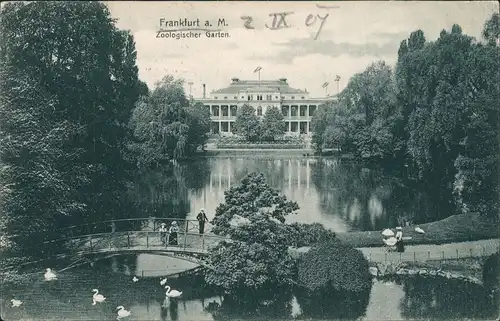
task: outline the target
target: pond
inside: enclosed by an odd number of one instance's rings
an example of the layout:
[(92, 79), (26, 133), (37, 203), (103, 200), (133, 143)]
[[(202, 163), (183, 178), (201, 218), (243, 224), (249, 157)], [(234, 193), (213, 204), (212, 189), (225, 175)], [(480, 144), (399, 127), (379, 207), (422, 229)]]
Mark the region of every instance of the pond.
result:
[[(193, 276), (169, 279), (168, 284), (182, 292), (181, 299), (165, 301), (165, 291), (160, 284), (160, 280), (166, 266), (183, 265), (181, 261), (176, 262), (171, 259), (150, 255), (142, 254), (137, 256), (122, 256), (99, 261), (92, 265), (85, 265), (59, 273), (58, 280), (51, 282), (43, 281), (43, 272), (26, 276), (25, 285), (2, 289), (2, 317), (7, 320), (114, 320), (116, 316), (116, 307), (121, 305), (132, 312), (128, 320), (178, 320), (183, 321), (204, 320), (280, 320), (293, 318), (302, 319), (394, 320), (427, 319), (491, 319), (498, 316), (497, 305), (481, 286), (436, 278), (408, 277), (397, 279), (381, 281), (374, 280), (371, 291), (356, 297), (345, 297), (341, 300), (325, 298), (319, 302), (312, 300), (297, 292), (282, 298), (284, 302), (276, 302), (258, 311), (246, 313), (236, 305), (225, 300), (215, 291), (205, 284), (200, 276)], [(92, 291), (96, 287), (106, 298), (105, 302), (92, 305)], [(14, 297), (25, 302), (18, 308), (11, 307), (9, 300)], [(133, 282), (132, 275), (139, 275), (139, 281)]]
[(204, 208), (209, 220), (213, 217), (217, 206), (224, 201), (224, 191), (235, 185), (247, 174), (251, 172), (265, 173), (268, 183), (290, 199), (297, 202), (300, 207), (298, 214), (287, 218), (288, 222), (319, 223), (337, 232), (356, 230), (381, 230), (387, 227), (396, 225), (398, 216), (404, 216), (412, 219), (417, 223), (431, 221), (451, 212), (443, 203), (433, 199), (429, 196), (434, 194), (430, 189), (424, 190), (417, 189), (404, 173), (393, 171), (387, 173), (379, 169), (369, 169), (353, 162), (330, 158), (264, 156), (201, 158), (178, 167), (172, 171), (163, 169), (141, 173), (130, 196), (139, 202), (140, 212), (133, 215), (137, 217), (158, 216), (172, 216), (194, 218), (200, 209)]

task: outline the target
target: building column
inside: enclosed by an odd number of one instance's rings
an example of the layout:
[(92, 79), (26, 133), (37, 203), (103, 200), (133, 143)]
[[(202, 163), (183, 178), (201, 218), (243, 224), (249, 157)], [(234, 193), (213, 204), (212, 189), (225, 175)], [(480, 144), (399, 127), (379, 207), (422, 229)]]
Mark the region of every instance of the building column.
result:
[(309, 111), (310, 106), (308, 105), (307, 104), (306, 113), (306, 118), (309, 119), (310, 115), (309, 117), (309, 113), (310, 109)]
[(309, 179), (310, 175), (310, 159), (307, 159), (306, 162), (306, 187), (307, 191), (309, 191), (310, 183)]
[(289, 111), (288, 109), (288, 114), (291, 120), (291, 115), (292, 117), (291, 112), (292, 108), (290, 104), (288, 107)]
[(228, 133), (231, 133), (231, 123), (232, 122), (228, 121)]
[(291, 132), (291, 121), (289, 121), (288, 124), (288, 132)]
[(220, 121), (218, 122), (219, 126), (219, 134), (222, 133), (222, 125), (221, 127), (222, 122)]
[(307, 121), (306, 132), (308, 135), (310, 132), (310, 121)]

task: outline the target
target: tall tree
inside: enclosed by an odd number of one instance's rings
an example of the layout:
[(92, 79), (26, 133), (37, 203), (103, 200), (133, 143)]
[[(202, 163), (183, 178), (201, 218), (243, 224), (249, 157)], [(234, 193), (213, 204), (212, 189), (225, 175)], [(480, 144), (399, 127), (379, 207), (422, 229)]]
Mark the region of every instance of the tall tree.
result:
[[(2, 74), (7, 78), (2, 83), (2, 97), (8, 97), (2, 101), (2, 145), (9, 147), (2, 150), (2, 162), (10, 169), (4, 172), (3, 182), (10, 190), (4, 200), (9, 209), (5, 215), (11, 218), (8, 230), (21, 235), (48, 225), (75, 223), (80, 221), (101, 219), (124, 213), (126, 199), (122, 195), (128, 180), (129, 165), (123, 158), (128, 119), (140, 89), (135, 62), (135, 47), (132, 36), (127, 32), (117, 30), (106, 6), (98, 2), (18, 2), (5, 4), (2, 9), (1, 31), (3, 40), (0, 49)], [(22, 143), (23, 138), (35, 144), (35, 136), (45, 142), (43, 150), (38, 146)], [(12, 219), (26, 217), (22, 229), (18, 229), (20, 222)], [(28, 97), (25, 90), (33, 90), (33, 97)], [(30, 128), (26, 128), (23, 122), (31, 122)], [(38, 105), (33, 101), (35, 97), (40, 99)], [(29, 204), (22, 203), (29, 198)]]
[(130, 125), (134, 133), (134, 141), (130, 146), (135, 153), (139, 164), (146, 166), (181, 159), (193, 153), (198, 147), (203, 146), (208, 138), (207, 134), (209, 130), (210, 118), (209, 112), (203, 105), (188, 100), (183, 87), (184, 81), (168, 75), (158, 82), (149, 95), (143, 97), (138, 101), (131, 118)]
[(258, 117), (255, 112), (255, 110), (251, 105), (245, 104), (238, 110), (238, 114), (234, 123), (234, 132), (242, 136), (247, 140), (252, 142), (257, 141), (260, 135), (260, 121)]
[(261, 139), (268, 141), (273, 141), (283, 136), (285, 132), (286, 128), (286, 124), (284, 121), (284, 117), (279, 107), (273, 106), (266, 110), (266, 112), (263, 117), (261, 125)]

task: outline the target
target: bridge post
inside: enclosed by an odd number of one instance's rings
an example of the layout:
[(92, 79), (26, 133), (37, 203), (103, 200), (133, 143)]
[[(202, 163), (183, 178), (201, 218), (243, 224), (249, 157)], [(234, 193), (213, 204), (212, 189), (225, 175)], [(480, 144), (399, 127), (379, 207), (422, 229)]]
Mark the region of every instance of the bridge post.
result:
[(416, 262), (416, 252), (415, 251), (413, 252), (414, 262)]
[(470, 250), (470, 257), (474, 257), (473, 256), (472, 250), (473, 251), (471, 247)]
[(127, 244), (130, 249), (131, 244), (130, 243), (130, 234), (131, 233), (127, 232)]
[(187, 237), (187, 230), (184, 234), (184, 251), (186, 249)]
[(457, 260), (459, 260), (459, 250), (457, 249), (456, 248)]

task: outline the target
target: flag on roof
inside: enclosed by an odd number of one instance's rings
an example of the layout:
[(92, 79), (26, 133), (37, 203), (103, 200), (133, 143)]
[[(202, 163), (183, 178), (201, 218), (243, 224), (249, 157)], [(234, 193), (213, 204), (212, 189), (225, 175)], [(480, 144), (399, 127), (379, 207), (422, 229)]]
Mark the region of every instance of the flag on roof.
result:
[(329, 84), (329, 82), (325, 82), (322, 86), (322, 88), (326, 88)]
[(254, 73), (255, 73), (261, 70), (262, 69), (259, 65), (254, 71)]
[(340, 81), (341, 78), (338, 74), (335, 79), (335, 81)]

